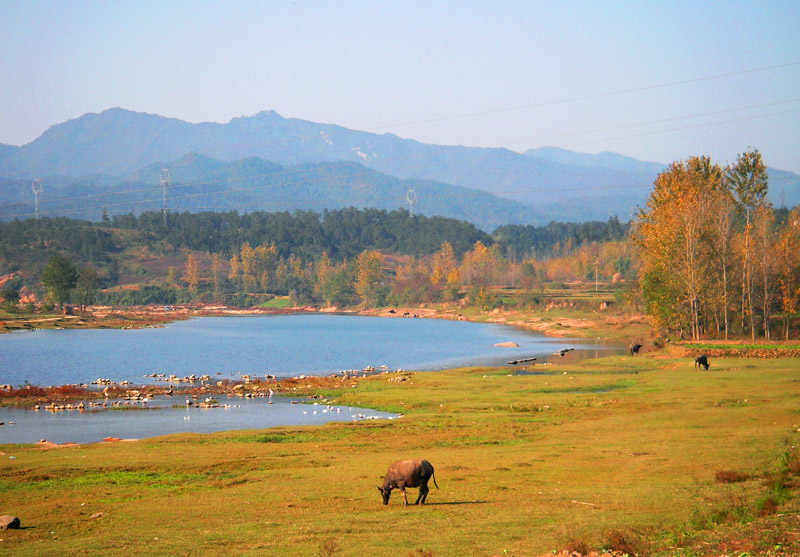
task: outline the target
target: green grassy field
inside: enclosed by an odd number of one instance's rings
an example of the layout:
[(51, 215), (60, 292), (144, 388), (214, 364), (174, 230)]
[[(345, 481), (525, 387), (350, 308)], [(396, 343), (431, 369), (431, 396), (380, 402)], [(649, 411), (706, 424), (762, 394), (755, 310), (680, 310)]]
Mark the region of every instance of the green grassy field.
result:
[[(800, 464), (795, 446), (800, 445), (800, 359), (714, 359), (711, 372), (696, 372), (690, 360), (614, 357), (571, 365), (534, 367), (535, 375), (514, 375), (514, 370), (473, 368), (431, 373), (389, 374), (361, 380), (357, 387), (323, 393), (338, 404), (366, 406), (405, 414), (400, 419), (197, 435), (175, 435), (138, 441), (60, 448), (0, 445), (0, 513), (19, 516), (24, 529), (0, 532), (0, 553), (12, 555), (129, 554), (422, 555), (539, 555), (566, 548), (595, 550), (612, 546), (649, 555), (796, 554), (800, 549), (800, 507), (794, 496)], [(426, 506), (403, 508), (397, 492), (385, 508), (375, 488), (392, 460), (424, 457), (434, 465), (439, 491), (432, 486)]]

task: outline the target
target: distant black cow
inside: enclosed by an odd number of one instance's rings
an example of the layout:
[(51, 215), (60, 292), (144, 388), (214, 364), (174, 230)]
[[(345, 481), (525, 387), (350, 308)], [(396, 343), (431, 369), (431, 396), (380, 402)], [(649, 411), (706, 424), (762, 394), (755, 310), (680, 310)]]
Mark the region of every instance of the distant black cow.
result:
[(708, 362), (706, 354), (699, 354), (695, 359), (694, 364), (695, 368), (701, 367), (705, 370), (708, 370), (710, 366)]
[(642, 345), (637, 343), (634, 343), (629, 346), (630, 356), (632, 356), (637, 355)]

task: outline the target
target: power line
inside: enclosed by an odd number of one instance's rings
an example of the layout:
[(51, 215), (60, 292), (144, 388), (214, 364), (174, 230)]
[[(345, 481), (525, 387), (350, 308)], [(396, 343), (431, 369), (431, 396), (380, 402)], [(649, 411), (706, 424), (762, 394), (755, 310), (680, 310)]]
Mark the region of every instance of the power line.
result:
[(768, 117), (800, 112), (800, 108), (796, 109), (766, 114), (749, 116), (733, 119), (681, 127), (644, 133), (611, 138), (605, 138), (601, 140), (588, 141), (563, 145), (565, 147), (589, 144), (599, 141), (614, 141), (639, 137), (650, 135), (654, 135), (699, 128), (726, 124)]
[[(173, 189), (234, 182), (264, 178), (278, 178), (308, 172), (309, 168), (304, 166), (274, 172), (230, 178), (183, 183), (171, 186), (170, 169), (162, 169), (161, 180), (162, 186), (103, 193), (50, 199), (49, 204), (90, 197), (106, 197), (117, 195), (152, 192), (163, 189), (162, 212), (166, 215), (166, 187)], [(797, 112), (800, 108), (786, 111), (777, 112), (680, 127), (612, 138), (561, 145), (563, 147), (590, 144), (599, 141), (612, 141), (718, 125)], [(574, 134), (564, 134), (564, 136), (577, 135), (584, 133), (594, 133), (680, 120), (791, 103), (800, 101), (800, 98), (788, 100), (691, 115), (662, 120), (597, 129), (589, 132), (578, 132)], [(341, 161), (324, 165), (315, 165), (311, 170), (319, 168), (328, 171), (358, 164), (351, 161)], [(275, 185), (289, 186), (317, 182), (323, 179), (336, 178), (341, 175), (336, 175)], [(410, 160), (414, 158), (423, 159), (430, 155), (419, 154), (408, 157), (386, 157), (382, 161)], [(207, 192), (191, 195), (210, 195), (244, 190), (238, 189), (227, 189), (214, 192)], [(369, 168), (366, 172), (350, 174), (351, 176), (366, 175), (379, 171)], [(18, 203), (0, 204), (0, 207), (20, 205)], [(112, 204), (107, 207), (119, 206), (121, 204)], [(122, 205), (133, 203), (125, 201)], [(171, 199), (180, 199), (180, 197), (172, 197)]]
[[(486, 110), (421, 120), (380, 125), (352, 131), (370, 132), (392, 128), (411, 126), (421, 124), (459, 119), (554, 105), (614, 96), (700, 82), (714, 80), (800, 65), (800, 60), (786, 63), (760, 67), (714, 75), (638, 87), (603, 93), (599, 93), (509, 107)], [(113, 161), (99, 162), (93, 165), (86, 165), (86, 168), (99, 167), (112, 162), (130, 162), (134, 158), (121, 158)], [(318, 138), (318, 134), (308, 134), (310, 135), (290, 138), (291, 141), (299, 141)], [(236, 144), (227, 146), (232, 148), (253, 146), (251, 144)]]
[[(800, 102), (800, 98), (786, 100), (729, 109), (694, 114), (644, 122), (633, 123), (562, 134), (517, 140), (502, 143), (503, 146), (521, 143), (535, 142), (545, 140), (584, 135), (637, 127), (667, 123), (677, 121), (717, 115), (773, 106)], [(658, 131), (654, 131), (653, 134), (661, 133)], [(604, 139), (596, 141), (606, 141)]]
[[(494, 192), (464, 188), (468, 191), (456, 192), (426, 192), (425, 196), (429, 198), (440, 197), (461, 198), (512, 195), (530, 193), (543, 193), (556, 191), (563, 192), (582, 192), (601, 191), (613, 189), (649, 188), (653, 184), (618, 184), (614, 185), (585, 187), (566, 187), (546, 186), (534, 189), (510, 190)], [(168, 198), (172, 202), (176, 202), (224, 194), (248, 192), (263, 189), (274, 188), (292, 184), (268, 184), (251, 187), (183, 195)], [(135, 205), (150, 204), (153, 200), (137, 200), (110, 205), (62, 210), (54, 209), (44, 213), (62, 215), (84, 213), (88, 211), (111, 207), (123, 207)], [(372, 200), (394, 201), (402, 204), (402, 191), (395, 195), (374, 196)], [(296, 198), (297, 205), (307, 205), (312, 204), (323, 206), (328, 202), (310, 198)], [(263, 201), (250, 206), (262, 205), (283, 206), (288, 204), (284, 201)], [(182, 210), (209, 208), (219, 210), (219, 206), (197, 206), (181, 206)], [(14, 215), (6, 215), (5, 218), (29, 217), (30, 213)], [(301, 184), (311, 183), (305, 179), (296, 183)], [(317, 181), (325, 179), (320, 177)]]
[[(506, 190), (494, 192), (464, 188), (466, 191), (456, 193), (450, 192), (425, 192), (425, 198), (461, 198), (495, 196), (509, 196), (513, 195), (557, 192), (587, 193), (611, 190), (640, 189), (653, 187), (651, 183), (642, 184), (613, 184), (601, 186), (562, 187), (558, 186), (543, 186), (534, 189), (530, 188), (514, 190)], [(266, 184), (252, 187), (184, 195), (168, 198), (173, 202), (190, 199), (194, 199), (230, 193), (238, 193), (284, 186), (293, 184)], [(77, 214), (109, 207), (99, 205), (94, 207), (47, 211), (43, 214), (56, 214), (60, 215)], [(262, 201), (244, 204), (237, 204), (238, 207), (285, 207), (290, 204), (286, 201)], [(311, 198), (295, 198), (294, 208), (298, 209), (301, 204), (305, 206), (314, 205), (326, 208), (328, 201)], [(371, 201), (395, 201), (399, 206), (403, 204), (402, 191), (394, 195), (373, 196)], [(208, 209), (218, 211), (222, 209), (217, 205), (194, 205), (179, 207), (184, 211)], [(135, 205), (150, 204), (153, 200), (140, 200), (138, 201), (122, 202), (110, 207), (123, 207)], [(5, 215), (4, 218), (11, 218), (30, 217), (33, 213), (24, 213), (15, 215)], [(345, 199), (338, 203), (345, 207), (349, 200)], [(354, 204), (364, 200), (353, 199)], [(300, 185), (310, 181), (299, 181)]]
[[(723, 78), (799, 65), (800, 61), (721, 74), (623, 90), (607, 93), (603, 93), (527, 105), (445, 117), (430, 120), (393, 125), (400, 126), (461, 118), (549, 105), (610, 96)], [(172, 186), (169, 177), (169, 168), (165, 179), (163, 168), (161, 177), (162, 201), (162, 213), (166, 219), (167, 186), (172, 189), (245, 180), (251, 180), (269, 176), (276, 177), (306, 172), (307, 168), (297, 168), (289, 170), (285, 169), (277, 172), (251, 176), (182, 184)], [(800, 99), (793, 99), (759, 105), (672, 118), (651, 122), (616, 126), (585, 132), (579, 132), (553, 137), (564, 137), (586, 133), (596, 133), (629, 127), (648, 125), (717, 114), (789, 103)], [(601, 141), (611, 141), (635, 137), (639, 137), (710, 126), (796, 112), (798, 110), (790, 110), (723, 121), (649, 132), (621, 137), (570, 144), (565, 146), (589, 144)], [(158, 187), (134, 190), (93, 194), (97, 197), (107, 197), (152, 191)], [(74, 199), (90, 199), (91, 195), (50, 199), (47, 203), (56, 203)], [(401, 159), (424, 158), (429, 155), (420, 154), (410, 157), (383, 157), (382, 162)], [(329, 165), (325, 168), (329, 170), (354, 164), (350, 161)], [(213, 195), (241, 191), (231, 189), (194, 195)], [(110, 207), (140, 204), (144, 201), (113, 203)], [(531, 140), (519, 140), (500, 144), (496, 147)], [(312, 183), (320, 179), (295, 182), (295, 184)], [(38, 214), (38, 195), (34, 192), (36, 196), (35, 214)], [(20, 203), (7, 203), (0, 206), (16, 206)], [(370, 130), (382, 129), (391, 126), (381, 126)], [(287, 138), (287, 142), (297, 140), (299, 138)]]
[(541, 102), (483, 111), (479, 111), (397, 124), (379, 126), (365, 129), (364, 131), (371, 131), (439, 122), (501, 113), (520, 110), (543, 107), (621, 95), (700, 82), (720, 79), (753, 73), (800, 65), (800, 60), (788, 63), (757, 68), (678, 81), (664, 83), (638, 87), (609, 92)]

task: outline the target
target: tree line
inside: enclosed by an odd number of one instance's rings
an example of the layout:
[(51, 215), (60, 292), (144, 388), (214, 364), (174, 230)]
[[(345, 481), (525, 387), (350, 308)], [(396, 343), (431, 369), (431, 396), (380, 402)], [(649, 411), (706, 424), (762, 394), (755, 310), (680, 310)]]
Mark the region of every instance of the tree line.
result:
[(797, 312), (800, 295), (800, 206), (790, 211), (775, 211), (766, 198), (768, 183), (766, 168), (758, 151), (753, 150), (739, 155), (735, 163), (725, 168), (713, 163), (709, 157), (695, 157), (673, 164), (656, 178), (653, 189), (634, 226), (634, 236), (641, 262), (639, 278), (647, 311), (659, 328), (696, 339), (710, 333), (727, 339), (731, 334), (772, 337), (775, 323), (779, 323), (784, 338), (789, 339), (791, 318)]
[[(182, 269), (171, 272), (173, 286), (183, 285), (195, 299), (228, 303), (245, 300), (262, 300), (270, 296), (288, 296), (294, 305), (314, 305), (318, 307), (359, 307), (364, 308), (426, 304), (440, 302), (459, 302), (487, 310), (508, 302), (497, 290), (502, 287), (513, 290), (513, 296), (527, 296), (527, 302), (538, 304), (542, 299), (540, 294), (547, 271), (546, 264), (532, 259), (516, 262), (509, 260), (500, 244), (495, 243), (488, 245), (479, 240), (459, 257), (449, 242), (443, 242), (435, 252), (421, 256), (389, 254), (367, 248), (349, 260), (335, 261), (324, 252), (317, 260), (304, 261), (293, 254), (288, 257), (281, 256), (273, 243), (252, 246), (246, 242), (227, 261), (214, 254), (199, 257), (192, 253), (188, 254)], [(526, 303), (521, 299), (514, 299), (513, 304)]]
[(266, 213), (258, 212), (241, 214), (237, 212), (167, 213), (165, 227), (162, 212), (147, 212), (138, 216), (130, 215), (114, 216), (109, 223), (113, 228), (134, 230), (142, 234), (142, 240), (152, 245), (158, 242), (165, 242), (173, 246), (230, 256), (244, 244), (259, 245), (268, 239), (281, 257), (295, 256), (307, 261), (319, 258), (324, 251), (334, 261), (341, 261), (355, 257), (364, 249), (373, 249), (388, 253), (420, 255), (433, 253), (444, 240), (451, 244), (458, 254), (465, 253), (476, 241), (491, 242), (491, 236), (467, 222), (443, 217), (412, 216), (406, 210), (388, 210), (347, 208), (319, 213), (308, 211)]
[[(390, 256), (428, 257), (447, 243), (459, 259), (479, 241), (486, 246), (496, 245), (513, 262), (534, 258), (547, 263), (538, 270), (540, 281), (567, 279), (587, 276), (593, 267), (591, 251), (607, 252), (609, 244), (605, 239), (620, 238), (627, 226), (615, 220), (577, 224), (554, 222), (542, 227), (515, 225), (501, 227), (491, 236), (469, 223), (442, 217), (411, 216), (407, 211), (350, 208), (316, 213), (306, 211), (240, 214), (236, 212), (168, 213), (154, 212), (113, 216), (96, 223), (60, 217), (0, 222), (0, 275), (15, 274), (17, 278), (0, 288), (6, 292), (4, 299), (16, 299), (21, 289), (36, 290), (41, 288), (40, 277), (53, 254), (69, 259), (79, 266), (89, 266), (96, 271), (98, 288), (108, 289), (123, 281), (145, 279), (136, 256), (142, 249), (159, 257), (171, 257), (183, 249), (216, 256), (226, 263), (247, 244), (255, 248), (266, 243), (273, 246), (277, 259), (305, 264), (319, 262), (323, 255), (333, 265), (351, 264), (365, 249)], [(150, 303), (177, 303), (191, 299), (186, 293), (174, 293), (175, 280), (168, 280), (166, 284), (147, 284), (148, 288), (105, 296), (101, 295), (99, 300), (125, 304)], [(607, 264), (601, 256), (601, 270), (610, 274), (630, 268), (630, 255), (608, 255), (615, 261)], [(282, 293), (294, 290), (288, 284), (277, 289)], [(578, 260), (571, 259), (574, 251)]]
[[(650, 196), (634, 222), (551, 223), (541, 227), (514, 225), (499, 227), (491, 236), (466, 222), (439, 217), (412, 216), (404, 210), (346, 209), (316, 213), (167, 213), (165, 225), (161, 212), (116, 216), (101, 223), (48, 218), (0, 223), (0, 275), (18, 273), (0, 289), (1, 297), (12, 301), (22, 288), (46, 290), (51, 303), (95, 301), (116, 304), (216, 302), (242, 306), (261, 303), (274, 296), (288, 296), (295, 304), (339, 307), (403, 305), (458, 301), (488, 310), (500, 304), (541, 304), (544, 286), (553, 282), (636, 279), (638, 296), (656, 327), (670, 334), (693, 337), (742, 335), (789, 338), (792, 319), (796, 317), (800, 295), (800, 210), (775, 209), (765, 200), (768, 186), (765, 167), (757, 150), (740, 155), (735, 164), (724, 169), (704, 156), (674, 163), (657, 177)], [(138, 263), (147, 259), (171, 261), (167, 273), (149, 271)], [(56, 287), (52, 271), (68, 277), (67, 287)], [(119, 282), (138, 283), (138, 288), (114, 289)], [(73, 264), (75, 273), (66, 271), (63, 259)]]

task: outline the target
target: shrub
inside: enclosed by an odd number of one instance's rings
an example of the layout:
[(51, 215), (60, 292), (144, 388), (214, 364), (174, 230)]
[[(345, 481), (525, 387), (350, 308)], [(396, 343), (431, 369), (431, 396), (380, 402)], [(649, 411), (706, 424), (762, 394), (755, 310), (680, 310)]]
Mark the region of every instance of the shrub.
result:
[(794, 447), (787, 451), (783, 458), (783, 467), (787, 473), (794, 475), (800, 475), (800, 451)]
[(776, 513), (778, 506), (778, 504), (773, 497), (769, 496), (765, 498), (760, 500), (759, 500), (756, 506), (758, 516), (766, 516), (771, 515)]
[(330, 557), (332, 556), (341, 549), (340, 545), (332, 538), (328, 538), (322, 542), (319, 547), (320, 552), (320, 556), (325, 557)]
[(634, 534), (630, 532), (624, 532), (618, 529), (614, 529), (607, 534), (606, 541), (604, 545), (607, 549), (629, 555), (630, 556), (642, 555), (647, 553), (641, 540)]
[(735, 471), (731, 471), (717, 470), (715, 476), (715, 481), (718, 483), (737, 483), (741, 482), (746, 481), (750, 479), (750, 475), (745, 473)]
[(589, 546), (582, 540), (573, 538), (568, 541), (564, 548), (570, 555), (577, 553), (581, 555), (588, 555), (590, 551)]

